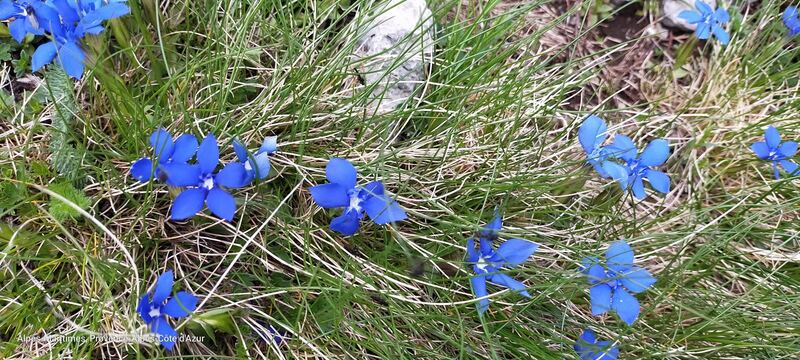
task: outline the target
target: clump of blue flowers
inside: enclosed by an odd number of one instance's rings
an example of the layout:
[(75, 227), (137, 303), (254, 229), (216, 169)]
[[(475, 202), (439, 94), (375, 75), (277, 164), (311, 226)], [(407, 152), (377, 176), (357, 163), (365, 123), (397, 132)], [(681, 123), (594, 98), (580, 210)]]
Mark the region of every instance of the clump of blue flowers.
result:
[(794, 162), (790, 160), (796, 153), (798, 149), (798, 142), (791, 141), (781, 142), (781, 137), (777, 129), (770, 125), (765, 131), (765, 140), (752, 144), (751, 148), (758, 158), (772, 162), (775, 180), (780, 178), (779, 169), (779, 165), (787, 172), (791, 175), (796, 175), (799, 166)]
[(578, 131), (579, 142), (587, 155), (587, 162), (592, 165), (599, 174), (605, 178), (611, 177), (618, 182), (623, 191), (630, 189), (636, 199), (644, 199), (646, 195), (643, 180), (647, 180), (652, 188), (661, 193), (669, 193), (670, 179), (668, 175), (653, 168), (665, 163), (669, 155), (669, 149), (668, 142), (663, 139), (654, 140), (639, 154), (635, 144), (629, 137), (622, 135), (616, 135), (612, 144), (603, 146), (607, 138), (607, 126), (603, 120), (591, 114), (583, 123)]
[(634, 259), (634, 252), (624, 240), (612, 243), (606, 253), (605, 265), (601, 263), (596, 257), (585, 258), (582, 262), (582, 272), (587, 275), (590, 288), (591, 309), (593, 315), (601, 315), (611, 310), (615, 311), (623, 322), (631, 326), (638, 317), (640, 310), (639, 301), (632, 295), (645, 291), (657, 281), (648, 271), (640, 267), (633, 265)]
[(590, 329), (586, 329), (574, 345), (574, 349), (579, 356), (581, 360), (616, 360), (620, 351), (616, 346), (612, 346), (609, 341), (598, 341), (594, 332)]
[(314, 201), (322, 208), (344, 208), (343, 214), (333, 219), (330, 224), (331, 229), (343, 235), (348, 236), (355, 234), (360, 227), (360, 220), (363, 219), (365, 213), (372, 221), (379, 225), (384, 225), (392, 222), (396, 222), (406, 219), (407, 215), (397, 202), (385, 193), (383, 183), (379, 181), (373, 181), (362, 187), (357, 187), (357, 172), (355, 168), (349, 161), (339, 158), (331, 158), (326, 167), (326, 177), (329, 183), (314, 186), (309, 189)]
[[(173, 204), (170, 219), (175, 220), (183, 220), (194, 216), (206, 206), (214, 215), (231, 222), (237, 208), (235, 198), (225, 189), (236, 189), (248, 185), (256, 178), (256, 174), (268, 173), (269, 159), (251, 161), (244, 149), (245, 160), (227, 164), (218, 171), (219, 159), (219, 149), (216, 138), (213, 134), (208, 134), (199, 145), (194, 135), (184, 134), (173, 141), (172, 136), (164, 129), (157, 129), (150, 137), (150, 144), (154, 151), (153, 158), (145, 157), (134, 162), (131, 168), (131, 174), (137, 181), (146, 182), (155, 178), (171, 186), (185, 189), (176, 198)], [(197, 163), (188, 163), (195, 156)], [(270, 153), (274, 152), (278, 145), (274, 145)], [(276, 143), (276, 139), (270, 139), (269, 143)]]
[(168, 318), (178, 319), (186, 317), (197, 308), (198, 299), (194, 296), (184, 291), (172, 295), (173, 279), (173, 271), (167, 271), (158, 278), (153, 291), (142, 296), (137, 307), (137, 311), (140, 316), (156, 336), (163, 347), (169, 350), (173, 349), (178, 338), (178, 334), (168, 322)]
[(0, 20), (13, 20), (8, 24), (11, 35), (17, 42), (22, 43), (27, 35), (46, 35), (50, 40), (37, 48), (32, 57), (32, 69), (36, 71), (56, 60), (69, 76), (78, 80), (83, 75), (86, 56), (81, 40), (88, 35), (98, 35), (104, 31), (103, 22), (128, 14), (130, 10), (123, 0), (1, 0), (0, 5)]
[(512, 290), (527, 298), (532, 297), (525, 289), (524, 284), (503, 273), (502, 269), (515, 267), (526, 261), (538, 248), (538, 244), (521, 239), (510, 239), (504, 242), (495, 250), (492, 245), (502, 227), (502, 218), (496, 213), (494, 219), (479, 232), (479, 249), (476, 250), (474, 238), (468, 239), (466, 247), (467, 253), (467, 262), (471, 264), (476, 275), (470, 279), (473, 291), (476, 297), (481, 298), (477, 305), (479, 314), (483, 314), (488, 308), (490, 301), (484, 297), (488, 296), (487, 281)]
[(712, 33), (722, 45), (728, 44), (730, 39), (728, 33), (721, 27), (730, 21), (729, 13), (725, 9), (719, 8), (714, 10), (707, 4), (701, 0), (695, 0), (695, 7), (698, 11), (686, 10), (680, 12), (679, 17), (685, 20), (690, 24), (696, 24), (696, 28), (695, 33), (698, 39), (709, 39)]
[(794, 36), (800, 33), (800, 18), (798, 14), (798, 9), (794, 6), (788, 6), (785, 10), (783, 14), (782, 19), (784, 24), (789, 30), (789, 35)]

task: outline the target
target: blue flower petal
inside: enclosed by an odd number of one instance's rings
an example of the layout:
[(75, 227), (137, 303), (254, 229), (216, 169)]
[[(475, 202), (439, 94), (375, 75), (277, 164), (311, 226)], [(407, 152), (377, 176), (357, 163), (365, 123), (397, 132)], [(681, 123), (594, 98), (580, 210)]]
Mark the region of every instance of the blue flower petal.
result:
[(711, 15), (713, 13), (713, 9), (707, 4), (701, 0), (696, 0), (695, 2), (695, 6), (700, 12), (702, 14), (705, 16)]
[(150, 180), (152, 176), (154, 170), (152, 161), (148, 158), (145, 157), (138, 160), (132, 164), (131, 169), (131, 174), (133, 178), (141, 182), (146, 182)]
[(74, 79), (80, 79), (84, 71), (84, 64), (85, 54), (80, 45), (75, 42), (69, 41), (62, 45), (59, 50), (59, 62), (67, 74)]
[(174, 280), (173, 279), (173, 272), (171, 271), (167, 271), (158, 277), (153, 294), (152, 303), (159, 306), (162, 305), (169, 295), (171, 294)]
[(730, 21), (730, 17), (728, 11), (722, 8), (717, 8), (715, 12), (714, 13), (714, 17), (718, 22), (722, 23), (726, 23)]
[(788, 173), (791, 175), (795, 175), (797, 174), (798, 166), (797, 164), (789, 160), (780, 160), (780, 164), (784, 169)]
[(42, 68), (42, 67), (51, 63), (55, 57), (57, 53), (57, 46), (55, 42), (48, 42), (39, 46), (33, 53), (31, 63), (32, 71), (37, 71)]
[(407, 214), (396, 201), (384, 195), (380, 195), (370, 197), (361, 204), (363, 208), (372, 221), (379, 225), (384, 225), (389, 223), (401, 221), (407, 218)]
[(684, 10), (679, 14), (679, 18), (686, 20), (689, 24), (695, 24), (700, 22), (703, 21), (703, 18), (699, 12), (688, 10)]
[(236, 155), (237, 155), (238, 160), (243, 163), (248, 161), (249, 160), (249, 156), (246, 147), (238, 140), (240, 139), (234, 139), (232, 144)]
[(333, 219), (330, 224), (330, 228), (335, 231), (345, 236), (350, 236), (356, 233), (361, 225), (359, 225), (360, 219), (359, 214), (355, 211), (348, 211), (342, 215)]
[(590, 296), (591, 310), (593, 315), (597, 316), (605, 313), (611, 309), (612, 291), (611, 287), (605, 284), (598, 284), (590, 287)]
[(200, 181), (200, 168), (196, 165), (191, 165), (184, 163), (169, 163), (161, 166), (161, 170), (165, 175), (167, 184), (173, 186), (181, 187), (197, 185)]
[(656, 279), (645, 269), (635, 266), (629, 267), (631, 268), (623, 267), (615, 270), (619, 276), (619, 280), (625, 288), (633, 293), (639, 293), (645, 291), (655, 283)]
[[(271, 168), (269, 154), (267, 153), (261, 153), (256, 155), (250, 163), (253, 171), (256, 176), (259, 180), (265, 179), (269, 174)], [(252, 165), (254, 162), (255, 166)]]
[(236, 207), (236, 203), (234, 197), (227, 192), (217, 187), (215, 187), (209, 191), (206, 199), (206, 203), (211, 212), (220, 218), (231, 222), (235, 213)]
[(589, 284), (593, 285), (599, 282), (604, 282), (608, 277), (605, 270), (602, 265), (596, 263), (589, 266), (585, 272), (587, 276)]
[(602, 164), (602, 167), (608, 175), (618, 183), (623, 191), (627, 189), (629, 185), (629, 174), (628, 170), (624, 167), (611, 161), (607, 161)]
[(753, 144), (752, 143), (751, 148), (758, 158), (765, 160), (769, 157), (770, 150), (766, 142), (757, 142)]
[(484, 233), (489, 234), (495, 234), (502, 229), (503, 222), (498, 210), (495, 210), (493, 220), (488, 223), (482, 229)]
[(75, 8), (74, 8), (65, 0), (54, 0), (53, 3), (60, 17), (63, 18), (63, 22), (66, 24), (73, 24), (79, 22), (80, 18)]
[(538, 244), (522, 239), (509, 239), (500, 245), (495, 252), (495, 257), (489, 260), (493, 262), (501, 262), (503, 266), (510, 267), (518, 266), (520, 264), (526, 261), (538, 248)]
[(798, 149), (798, 143), (793, 141), (786, 141), (781, 144), (778, 148), (778, 152), (781, 156), (785, 158), (789, 158), (793, 157), (796, 153)]
[(643, 199), (646, 197), (646, 193), (644, 189), (643, 179), (640, 177), (636, 177), (633, 181), (631, 188), (633, 194), (636, 199), (639, 200)]
[(174, 150), (172, 154), (171, 158), (173, 162), (188, 162), (196, 153), (198, 149), (198, 142), (195, 136), (190, 134), (183, 134), (176, 139), (174, 145)]
[[(794, 6), (788, 6), (785, 10), (783, 14), (783, 20), (786, 22), (798, 17), (798, 8)], [(0, 19), (2, 19), (2, 16), (0, 16)]]
[(595, 344), (597, 341), (595, 333), (591, 330), (590, 329), (586, 329), (581, 335), (579, 340), (586, 344)]
[(314, 201), (322, 208), (332, 208), (345, 207), (349, 206), (350, 201), (350, 197), (348, 194), (348, 189), (339, 184), (333, 183), (329, 183), (311, 187), (309, 190)]
[(226, 165), (219, 171), (215, 177), (217, 184), (233, 189), (242, 187), (246, 185), (247, 173), (243, 164), (238, 162), (234, 162)]
[(219, 163), (219, 150), (216, 138), (215, 138), (214, 134), (209, 133), (203, 140), (200, 145), (197, 154), (197, 160), (200, 166), (200, 169), (203, 174), (208, 174), (213, 172)]
[(118, 2), (112, 2), (86, 14), (79, 23), (79, 25), (87, 29), (99, 26), (104, 21), (120, 17), (129, 13), (130, 9), (124, 3)]
[(261, 146), (258, 151), (258, 153), (262, 153), (271, 154), (276, 152), (278, 147), (277, 142), (277, 136), (268, 136), (270, 137), (265, 137), (265, 138)]
[(722, 27), (717, 24), (716, 24), (712, 26), (712, 31), (714, 35), (715, 36), (716, 36), (721, 45), (726, 45), (728, 44), (730, 39), (728, 34)]
[(669, 156), (669, 146), (667, 141), (663, 139), (658, 139), (650, 142), (643, 151), (639, 159), (640, 165), (649, 166), (657, 166), (663, 164)]
[(611, 266), (624, 266), (629, 267), (633, 266), (634, 257), (634, 253), (631, 247), (623, 240), (618, 240), (610, 245), (606, 252), (606, 262)]
[(494, 283), (501, 286), (511, 289), (517, 292), (521, 295), (526, 297), (531, 298), (530, 294), (526, 291), (526, 287), (523, 283), (518, 281), (507, 275), (502, 273), (495, 273), (488, 276), (489, 280)]
[(21, 19), (18, 19), (13, 21), (8, 24), (8, 28), (11, 35), (17, 42), (21, 44), (24, 40), (24, 39), (28, 32), (25, 25), (25, 21)]
[(628, 137), (624, 135), (616, 135), (612, 144), (607, 147), (607, 151), (609, 156), (617, 157), (626, 161), (631, 161), (635, 159), (637, 154), (637, 149), (633, 141)]
[(357, 172), (353, 165), (347, 160), (339, 158), (331, 158), (326, 167), (326, 178), (332, 183), (340, 184), (341, 185), (348, 189), (355, 188), (357, 181)]
[(479, 239), (479, 243), (480, 251), (484, 256), (488, 256), (492, 253), (493, 253), (491, 242), (492, 241), (483, 237)]
[(172, 207), (170, 219), (173, 220), (183, 220), (194, 216), (201, 211), (208, 192), (203, 188), (193, 188), (185, 190), (178, 195), (174, 201)]
[(137, 312), (146, 324), (150, 324), (153, 319), (149, 314), (150, 307), (149, 294), (144, 294), (139, 300), (137, 308)]
[(381, 181), (372, 181), (363, 187), (362, 190), (366, 193), (367, 197), (384, 195), (383, 194), (385, 193), (384, 187)]
[(177, 333), (169, 324), (164, 317), (160, 317), (151, 325), (151, 330), (155, 333), (158, 338), (161, 345), (168, 350), (172, 350), (174, 347), (177, 340)]
[[(474, 295), (478, 298), (484, 297), (488, 295), (486, 280), (486, 276), (474, 276), (470, 278), (470, 281)], [(477, 307), (479, 314), (482, 314), (488, 309), (490, 302), (487, 297), (487, 299), (482, 299), (477, 302)]]
[(16, 5), (10, 0), (2, 0), (0, 3), (0, 20), (7, 20), (11, 18), (18, 14), (18, 10)]
[(617, 312), (621, 320), (630, 326), (635, 322), (640, 311), (640, 306), (638, 300), (621, 287), (619, 287), (614, 291), (612, 303), (612, 309)]
[(704, 22), (697, 24), (696, 32), (695, 33), (698, 39), (707, 39), (710, 37), (711, 31), (711, 27), (708, 23)]
[(154, 151), (154, 158), (159, 160), (157, 162), (163, 163), (172, 156), (174, 149), (174, 145), (171, 134), (166, 130), (162, 128), (159, 128), (150, 135), (149, 140), (150, 144)]
[(648, 169), (645, 174), (650, 184), (655, 190), (665, 194), (669, 192), (670, 184), (670, 177), (662, 172)]
[(180, 291), (175, 296), (171, 298), (161, 310), (166, 314), (173, 318), (180, 318), (188, 316), (190, 312), (194, 311), (198, 302), (198, 299), (192, 295), (184, 291)]
[(777, 129), (772, 126), (768, 126), (765, 132), (765, 138), (767, 145), (770, 149), (775, 149), (779, 146), (781, 141), (781, 137)]
[(595, 149), (605, 142), (607, 136), (606, 132), (608, 127), (602, 119), (594, 115), (590, 115), (583, 122), (578, 131), (578, 135), (579, 141), (584, 150), (587, 154), (591, 154)]

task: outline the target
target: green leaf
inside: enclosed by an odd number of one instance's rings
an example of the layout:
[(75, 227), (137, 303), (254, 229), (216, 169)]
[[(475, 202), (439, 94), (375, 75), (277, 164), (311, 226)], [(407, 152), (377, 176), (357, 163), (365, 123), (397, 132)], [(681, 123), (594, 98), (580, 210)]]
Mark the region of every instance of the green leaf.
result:
[(45, 79), (50, 96), (56, 110), (52, 117), (51, 139), (50, 146), (52, 166), (63, 176), (75, 184), (82, 184), (84, 179), (80, 170), (81, 154), (71, 141), (70, 135), (78, 109), (74, 96), (74, 83), (60, 67), (53, 67), (45, 73)]
[[(8, 181), (0, 182), (0, 214), (5, 213), (6, 211), (15, 207), (26, 198), (27, 194), (24, 187), (21, 186)], [(10, 215), (14, 214), (13, 210), (11, 210)]]
[(200, 326), (213, 340), (213, 332), (210, 332), (211, 329), (230, 334), (236, 334), (236, 326), (233, 319), (232, 309), (215, 309), (199, 314), (193, 315), (191, 320), (188, 325), (196, 330)]
[[(49, 187), (52, 191), (57, 193), (84, 210), (88, 209), (91, 204), (91, 200), (80, 190), (76, 189), (70, 182), (62, 181), (62, 182), (54, 184)], [(51, 198), (49, 204), (49, 211), (57, 221), (75, 220), (81, 216), (79, 212), (70, 205), (55, 198)]]
[(3, 42), (5, 43), (0, 43), (0, 61), (8, 61), (12, 60), (11, 53), (12, 49), (11, 44)]

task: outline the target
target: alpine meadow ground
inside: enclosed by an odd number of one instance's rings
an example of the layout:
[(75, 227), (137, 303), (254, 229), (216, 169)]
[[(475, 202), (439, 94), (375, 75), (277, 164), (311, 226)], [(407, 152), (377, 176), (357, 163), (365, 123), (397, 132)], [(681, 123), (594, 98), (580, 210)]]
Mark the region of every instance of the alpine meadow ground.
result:
[[(5, 23), (0, 23), (0, 357), (10, 359), (58, 358), (483, 359), (579, 359), (572, 347), (587, 327), (619, 348), (621, 359), (797, 359), (800, 342), (800, 180), (783, 171), (776, 181), (771, 163), (759, 159), (750, 148), (772, 124), (786, 141), (800, 138), (800, 52), (781, 18), (788, 1), (718, 1), (729, 13), (729, 44), (662, 27), (659, 1), (637, 0), (617, 6), (608, 1), (554, 0), (430, 0), (435, 51), (413, 98), (383, 115), (370, 112), (370, 86), (361, 80), (353, 53), (378, 2), (370, 0), (210, 0), (182, 1), (128, 0), (129, 14), (105, 22), (105, 32), (83, 39), (86, 71), (75, 81), (54, 65), (32, 72), (32, 53), (47, 40), (30, 36), (18, 45)], [(272, 172), (264, 179), (231, 191), (237, 209), (230, 223), (206, 210), (187, 220), (169, 220), (179, 188), (132, 178), (131, 165), (140, 158), (153, 156), (148, 137), (159, 128), (201, 139), (215, 133), (222, 164), (235, 162), (234, 138), (255, 150), (267, 136), (277, 136), (278, 151), (269, 155)], [(610, 135), (628, 135), (640, 150), (657, 138), (669, 142), (669, 157), (657, 169), (671, 178), (668, 194), (650, 189), (642, 201), (592, 169), (578, 139), (578, 128), (592, 114), (604, 119)], [(377, 179), (408, 217), (381, 227), (365, 217), (356, 235), (344, 236), (329, 227), (342, 212), (320, 208), (308, 188), (327, 183), (326, 166), (333, 157), (346, 159), (357, 168), (359, 187)], [(635, 263), (656, 277), (655, 285), (636, 295), (642, 309), (630, 327), (612, 312), (593, 317), (587, 278), (580, 270), (585, 257), (603, 257), (610, 245), (623, 238), (636, 252)], [(493, 218), (496, 209), (502, 216), (501, 242), (516, 237), (539, 245), (532, 257), (503, 273), (523, 283), (531, 298), (489, 283), (489, 309), (480, 317), (470, 280), (475, 274), (465, 246)], [(196, 310), (171, 324), (183, 338), (170, 352), (144, 335), (152, 332), (136, 307), (166, 270), (174, 272), (174, 289), (197, 296)]]

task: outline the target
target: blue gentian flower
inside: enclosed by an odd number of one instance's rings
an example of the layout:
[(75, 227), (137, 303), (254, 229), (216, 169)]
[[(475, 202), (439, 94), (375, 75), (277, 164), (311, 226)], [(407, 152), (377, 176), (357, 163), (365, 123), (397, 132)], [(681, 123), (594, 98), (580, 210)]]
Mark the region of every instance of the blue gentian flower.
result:
[(130, 9), (122, 1), (113, 1), (107, 4), (94, 1), (82, 1), (52, 0), (53, 7), (57, 12), (58, 19), (49, 19), (44, 29), (51, 33), (52, 41), (39, 45), (32, 57), (32, 70), (36, 71), (50, 63), (58, 56), (58, 61), (61, 66), (70, 77), (77, 79), (81, 77), (84, 71), (84, 61), (86, 57), (80, 41), (87, 35), (96, 35), (101, 33), (105, 30), (101, 22), (122, 16), (129, 13)]
[(592, 165), (599, 174), (604, 178), (610, 176), (601, 165), (607, 160), (608, 156), (606, 149), (602, 144), (606, 141), (607, 135), (607, 126), (602, 119), (594, 115), (590, 115), (583, 122), (578, 131), (579, 142), (587, 155), (587, 162)]
[(277, 151), (277, 137), (272, 136), (265, 138), (260, 148), (256, 153), (251, 155), (243, 144), (239, 140), (234, 140), (233, 145), (237, 157), (244, 167), (246, 171), (245, 183), (249, 183), (256, 179), (263, 180), (268, 176), (271, 167), (269, 160), (269, 156)]
[[(525, 285), (500, 271), (504, 268), (511, 268), (519, 265), (528, 259), (538, 248), (537, 244), (521, 239), (510, 239), (501, 244), (495, 251), (492, 246), (492, 240), (497, 237), (497, 232), (502, 228), (502, 220), (497, 213), (494, 219), (479, 234), (479, 249), (476, 251), (474, 238), (468, 239), (466, 247), (467, 253), (467, 262), (471, 264), (476, 275), (470, 279), (474, 295), (479, 298), (488, 297), (487, 280), (497, 285), (505, 287), (517, 292), (524, 297), (531, 298), (530, 294), (525, 289)], [(479, 314), (483, 314), (488, 308), (490, 301), (486, 298), (479, 300), (477, 306)]]
[(150, 293), (143, 295), (138, 304), (137, 311), (146, 324), (150, 327), (151, 331), (158, 337), (160, 344), (169, 350), (173, 349), (178, 336), (177, 332), (172, 328), (167, 320), (167, 316), (175, 319), (179, 319), (187, 316), (196, 309), (198, 299), (194, 296), (184, 291), (179, 292), (173, 296), (172, 294), (173, 280), (173, 271), (167, 271), (158, 278), (154, 290)]
[(720, 26), (730, 21), (729, 13), (724, 9), (719, 8), (715, 11), (707, 4), (700, 0), (696, 0), (695, 8), (699, 11), (685, 10), (680, 13), (679, 17), (685, 20), (690, 24), (696, 24), (696, 28), (695, 33), (698, 39), (708, 39), (712, 32), (723, 46), (729, 43), (729, 34)]
[(219, 151), (216, 139), (213, 134), (209, 134), (202, 141), (197, 152), (197, 158), (198, 164), (190, 164), (175, 162), (162, 165), (161, 169), (165, 173), (167, 185), (187, 188), (177, 196), (172, 206), (171, 215), (171, 220), (181, 220), (189, 218), (201, 211), (205, 203), (213, 214), (228, 221), (232, 221), (236, 206), (235, 199), (220, 186), (233, 189), (244, 186), (245, 168), (240, 162), (228, 164), (217, 173), (214, 172), (219, 162)]
[(42, 23), (50, 19), (57, 19), (57, 12), (40, 0), (19, 0), (15, 1), (7, 0), (2, 0), (0, 3), (0, 20), (7, 20), (14, 18), (8, 25), (9, 31), (11, 35), (18, 43), (22, 43), (27, 34), (42, 35), (45, 33), (45, 28)]
[(655, 283), (656, 279), (646, 270), (633, 264), (634, 258), (634, 252), (624, 240), (612, 243), (606, 253), (606, 265), (601, 264), (597, 258), (592, 257), (582, 259), (582, 272), (588, 276), (588, 281), (591, 286), (590, 291), (591, 306), (593, 315), (601, 315), (613, 309), (624, 323), (631, 325), (637, 319), (640, 309), (639, 301), (631, 293), (639, 293), (644, 291)]
[(131, 168), (131, 174), (137, 181), (146, 182), (151, 180), (154, 172), (157, 178), (161, 175), (160, 166), (172, 163), (186, 163), (194, 156), (198, 148), (198, 143), (195, 137), (190, 134), (185, 134), (180, 136), (173, 142), (172, 137), (166, 129), (160, 128), (152, 133), (149, 139), (151, 146), (154, 150), (154, 157), (158, 166), (154, 167), (153, 161), (149, 157), (144, 157), (134, 162)]
[(791, 175), (796, 174), (798, 168), (797, 164), (790, 160), (795, 154), (798, 148), (798, 143), (791, 141), (781, 142), (781, 137), (777, 129), (770, 125), (765, 131), (765, 141), (753, 143), (751, 147), (759, 159), (771, 161), (773, 166), (775, 179), (780, 179), (778, 164)]
[(314, 186), (309, 189), (313, 199), (321, 208), (345, 208), (344, 213), (331, 221), (330, 228), (346, 236), (354, 235), (360, 227), (360, 221), (366, 212), (370, 219), (377, 224), (382, 225), (403, 220), (407, 218), (406, 214), (396, 201), (385, 194), (382, 182), (374, 180), (363, 187), (356, 187), (357, 181), (357, 171), (349, 161), (339, 158), (331, 158), (326, 167), (326, 177), (330, 183)]
[(636, 199), (643, 199), (646, 195), (643, 180), (647, 179), (653, 189), (664, 194), (669, 193), (670, 181), (669, 175), (651, 168), (655, 166), (662, 165), (669, 156), (669, 149), (668, 142), (663, 139), (654, 140), (642, 151), (641, 155), (637, 157), (638, 150), (633, 142), (629, 137), (622, 135), (616, 135), (614, 143), (608, 146), (607, 152), (626, 162), (624, 166), (609, 161), (603, 162), (602, 167), (611, 177), (618, 181), (624, 192), (630, 187)]
[(597, 341), (595, 333), (591, 329), (586, 329), (574, 345), (574, 349), (579, 356), (581, 360), (616, 360), (620, 351), (616, 346), (612, 346), (609, 341)]
[(797, 7), (793, 6), (788, 6), (783, 14), (783, 22), (790, 32), (790, 36), (794, 36), (800, 33), (800, 19), (798, 15), (798, 11)]

